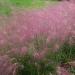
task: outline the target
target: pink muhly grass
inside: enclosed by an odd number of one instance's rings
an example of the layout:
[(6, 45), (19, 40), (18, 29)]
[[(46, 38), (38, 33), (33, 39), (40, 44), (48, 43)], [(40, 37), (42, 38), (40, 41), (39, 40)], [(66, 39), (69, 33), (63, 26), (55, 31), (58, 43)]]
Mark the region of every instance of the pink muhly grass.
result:
[[(8, 25), (3, 27), (4, 28), (0, 30), (0, 49), (3, 50), (5, 49), (6, 50), (6, 54), (8, 54), (8, 56), (13, 56), (13, 57), (18, 55), (18, 56), (22, 55), (31, 54), (33, 58), (37, 60), (41, 60), (45, 58), (46, 55), (51, 49), (53, 52), (57, 52), (62, 44), (63, 44), (67, 37), (71, 34), (73, 35), (71, 36), (75, 36), (75, 32), (74, 28), (75, 24), (74, 25), (75, 15), (74, 17), (75, 11), (74, 4), (71, 4), (67, 2), (63, 2), (57, 5), (58, 6), (49, 7), (46, 9), (39, 10), (25, 13), (25, 12), (15, 14), (15, 12), (11, 18), (10, 16), (10, 22), (8, 22)], [(0, 55), (0, 61), (1, 61), (0, 63), (1, 69), (0, 71), (1, 75), (7, 75), (5, 74), (10, 75), (10, 74), (12, 75), (16, 75), (15, 72), (16, 72), (16, 68), (15, 64), (12, 64), (10, 60), (9, 62), (10, 57), (8, 60), (6, 56), (5, 57), (1, 57)], [(37, 50), (37, 46), (35, 45), (36, 35), (38, 39), (37, 41), (39, 41), (40, 37), (39, 39), (40, 34), (43, 37), (45, 37), (44, 40), (44, 45), (42, 42), (42, 44), (39, 45), (39, 42), (38, 45), (39, 48)], [(60, 71), (59, 70), (58, 68), (58, 72), (60, 72), (62, 72), (60, 73), (62, 74), (58, 73), (58, 75), (70, 75), (69, 74), (65, 69), (60, 67)], [(41, 39), (42, 41), (43, 42), (42, 38)], [(6, 70), (5, 71), (5, 72), (2, 71)], [(40, 45), (42, 45), (41, 46), (40, 48)], [(72, 38), (71, 40), (73, 40)]]
[(33, 55), (35, 60), (41, 60), (45, 59), (46, 55), (48, 51), (49, 50), (42, 50), (44, 51), (35, 52)]
[(6, 55), (2, 56), (0, 56), (0, 74), (3, 75), (16, 75), (16, 71), (18, 67), (17, 64), (13, 64), (10, 58)]
[(58, 67), (57, 70), (57, 75), (71, 75), (66, 69), (62, 67)]

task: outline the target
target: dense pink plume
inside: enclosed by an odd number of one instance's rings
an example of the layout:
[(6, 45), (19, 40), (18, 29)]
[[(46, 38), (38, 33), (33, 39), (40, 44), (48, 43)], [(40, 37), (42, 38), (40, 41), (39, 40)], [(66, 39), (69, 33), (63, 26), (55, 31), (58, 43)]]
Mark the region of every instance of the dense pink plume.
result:
[[(28, 12), (30, 11), (25, 11), (13, 13), (13, 14), (10, 18), (9, 16), (9, 21), (6, 26), (2, 27), (2, 29), (0, 29), (0, 49), (5, 50), (3, 49), (8, 50), (10, 50), (6, 53), (10, 54), (11, 52), (13, 54), (17, 53), (23, 55), (21, 54), (25, 54), (24, 52), (28, 53), (27, 52), (28, 48), (27, 48), (29, 43), (30, 43), (31, 40), (35, 38), (36, 35), (46, 36), (46, 43), (47, 43), (51, 42), (50, 43), (54, 42), (54, 45), (52, 50), (54, 51), (59, 48), (60, 44), (62, 44), (66, 39), (66, 37), (70, 36), (70, 35), (74, 37), (75, 35), (75, 4), (67, 2), (61, 2), (57, 5), (56, 5), (49, 7), (39, 10), (35, 10)], [(14, 75), (13, 73), (13, 69), (15, 68), (14, 65), (10, 64), (7, 60), (7, 58), (4, 58), (0, 57), (1, 58), (0, 61), (1, 61), (0, 64), (1, 68), (0, 66), (0, 73), (3, 73), (0, 75)], [(40, 55), (39, 53), (34, 53), (33, 55), (38, 59), (43, 58), (45, 53), (43, 53), (44, 51), (43, 52), (41, 51)], [(42, 57), (37, 58), (39, 55)], [(11, 73), (12, 71), (12, 74), (9, 73)], [(10, 71), (9, 69), (10, 67)], [(62, 75), (64, 75), (63, 73)], [(45, 51), (45, 48), (44, 49)]]
[(61, 67), (57, 67), (57, 75), (71, 75), (65, 68)]
[(75, 5), (71, 3), (67, 2), (63, 2), (59, 3), (59, 4), (52, 7), (48, 7), (40, 10), (34, 10), (30, 12), (21, 12), (13, 13), (12, 17), (8, 17), (10, 18), (9, 22), (7, 26), (4, 26), (2, 30), (0, 30), (0, 49), (1, 47), (10, 46), (11, 48), (14, 47), (22, 47), (27, 45), (29, 40), (33, 39), (36, 35), (41, 35), (41, 36), (43, 35), (47, 37), (46, 41), (49, 42), (53, 40), (55, 40), (56, 44), (60, 45), (60, 43), (64, 41), (66, 37), (70, 35), (73, 36), (75, 35), (75, 23), (74, 25), (75, 18), (74, 13), (75, 15), (75, 9), (74, 7)]
[(16, 75), (18, 66), (17, 65), (15, 62), (14, 65), (11, 61), (11, 59), (6, 55), (2, 56), (0, 56), (0, 75)]
[(69, 1), (75, 3), (75, 0), (71, 0)]

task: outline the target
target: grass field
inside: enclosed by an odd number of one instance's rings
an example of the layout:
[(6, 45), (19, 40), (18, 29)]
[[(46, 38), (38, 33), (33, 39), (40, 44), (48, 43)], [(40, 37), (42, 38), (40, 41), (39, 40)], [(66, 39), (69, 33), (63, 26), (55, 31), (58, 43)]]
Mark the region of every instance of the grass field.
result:
[(32, 0), (34, 1), (30, 0), (0, 0), (0, 15), (9, 15), (12, 11), (14, 9), (22, 8), (20, 9), (24, 8), (28, 9), (29, 8), (40, 8), (45, 6), (49, 4), (54, 4), (58, 1), (54, 0), (48, 0), (50, 1), (42, 0)]
[[(63, 75), (75, 75), (75, 44), (72, 43), (75, 43), (74, 34), (70, 33), (71, 31), (71, 29), (73, 33), (75, 30), (72, 30), (74, 27), (72, 28), (73, 24), (75, 23), (73, 22), (74, 16), (72, 12), (70, 15), (71, 9), (69, 12), (68, 10), (66, 11), (66, 4), (64, 4), (64, 7), (60, 5), (57, 7), (55, 6), (56, 10), (55, 8), (52, 13), (51, 11), (53, 10), (48, 10), (46, 15), (46, 11), (44, 11), (45, 13), (35, 14), (36, 12), (29, 14), (28, 13), (24, 15), (22, 13), (17, 15), (15, 14), (19, 11), (25, 10), (24, 13), (28, 10), (37, 9), (44, 8), (47, 6), (51, 5), (55, 5), (59, 2), (56, 0), (19, 0), (0, 0), (0, 55), (1, 53), (3, 56), (7, 57), (6, 56), (6, 55), (10, 58), (13, 65), (10, 65), (7, 59), (8, 58), (4, 59), (2, 57), (2, 60), (0, 59), (0, 73), (2, 75), (10, 75), (11, 71), (12, 73), (15, 71), (16, 73), (16, 70), (13, 71), (11, 70), (16, 67), (14, 66), (13, 66), (16, 62), (18, 67), (17, 72), (18, 73), (13, 75), (61, 75), (56, 72), (58, 71)], [(49, 33), (46, 37), (42, 35), (40, 36), (39, 34), (42, 33), (47, 33), (47, 32)], [(15, 10), (19, 10), (12, 15), (10, 14), (15, 11)], [(65, 12), (68, 12), (69, 14), (65, 15), (64, 11)], [(64, 34), (69, 35), (71, 36), (65, 36)], [(51, 40), (51, 41), (48, 40), (52, 39)], [(57, 69), (60, 68), (60, 70)], [(72, 25), (72, 26), (68, 26), (71, 25)], [(1, 55), (0, 56), (0, 58), (1, 58)], [(3, 62), (3, 66), (2, 64)], [(3, 69), (4, 67), (4, 71)], [(63, 71), (62, 69), (63, 67)], [(41, 15), (43, 16), (40, 16)], [(37, 35), (38, 34), (38, 37)], [(65, 37), (67, 38), (64, 38)], [(6, 74), (7, 73), (9, 74)]]

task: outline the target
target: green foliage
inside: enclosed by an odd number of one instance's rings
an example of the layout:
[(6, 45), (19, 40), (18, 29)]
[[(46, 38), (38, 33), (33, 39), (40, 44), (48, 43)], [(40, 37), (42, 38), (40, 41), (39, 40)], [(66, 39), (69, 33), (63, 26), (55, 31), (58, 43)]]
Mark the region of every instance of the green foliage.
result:
[(18, 70), (18, 74), (16, 75), (49, 75), (50, 73), (55, 75), (56, 73), (55, 66), (48, 62), (42, 61), (38, 61), (40, 62), (33, 61), (33, 59), (32, 58), (28, 56), (28, 57), (21, 58), (21, 60), (16, 62), (20, 63), (19, 64), (23, 66), (23, 68), (21, 68)]
[(11, 3), (18, 6), (26, 6), (26, 7), (31, 5), (32, 1), (33, 0), (10, 0)]
[[(19, 64), (19, 65), (23, 66), (19, 68), (18, 73), (17, 75), (50, 75), (48, 74), (56, 75), (56, 68), (59, 64), (60, 67), (63, 63), (64, 64), (63, 67), (64, 67), (65, 64), (65, 66), (66, 67), (65, 63), (66, 64), (67, 63), (70, 61), (74, 60), (75, 58), (74, 59), (75, 55), (75, 45), (74, 44), (72, 45), (69, 44), (67, 40), (66, 42), (63, 42), (65, 43), (61, 46), (57, 52), (48, 52), (47, 56), (42, 60), (38, 61), (35, 60), (33, 56), (34, 55), (30, 55), (28, 54), (24, 56), (19, 57), (15, 57), (16, 59)], [(38, 45), (39, 43), (44, 44), (42, 43), (46, 41), (42, 39), (44, 39), (43, 37), (41, 40), (40, 36), (38, 41), (38, 39), (34, 39), (36, 40), (32, 42), (36, 43), (38, 43), (33, 46), (37, 46), (36, 45), (38, 46), (35, 48), (40, 48)], [(75, 74), (75, 69), (73, 67), (69, 67), (69, 70), (70, 72)]]
[(2, 6), (0, 6), (0, 14), (10, 15), (11, 11), (12, 10), (8, 7)]
[[(34, 7), (32, 6), (36, 7), (39, 7), (44, 5), (46, 1), (42, 0), (9, 0), (11, 4), (12, 3), (14, 5), (19, 6), (23, 7), (21, 6), (27, 7), (31, 7), (29, 6)], [(59, 0), (49, 0), (51, 1), (47, 1), (50, 3), (58, 1)]]
[(64, 44), (59, 48), (58, 52), (52, 53), (48, 55), (50, 56), (46, 56), (49, 58), (53, 60), (53, 61), (58, 63), (59, 61), (59, 63), (62, 62), (67, 62), (75, 59), (75, 45), (74, 44), (72, 45), (69, 44), (67, 40), (65, 43), (64, 41)]
[(71, 66), (69, 70), (73, 75), (75, 75), (75, 67), (73, 67)]
[(49, 3), (46, 4), (46, 2), (45, 0), (0, 0), (0, 14), (7, 15), (9, 15), (11, 12), (13, 7), (15, 11), (16, 8), (17, 10), (17, 7), (21, 9), (24, 8), (25, 9), (29, 9), (30, 8), (31, 9), (36, 8), (40, 8), (45, 6), (45, 5), (53, 4), (57, 3), (59, 1), (50, 1), (52, 0), (48, 1), (47, 2)]

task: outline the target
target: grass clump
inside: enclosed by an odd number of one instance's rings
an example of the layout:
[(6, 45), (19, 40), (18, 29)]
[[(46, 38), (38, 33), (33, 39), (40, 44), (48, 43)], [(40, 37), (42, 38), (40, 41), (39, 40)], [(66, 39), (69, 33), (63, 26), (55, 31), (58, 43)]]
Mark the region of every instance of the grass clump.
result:
[[(47, 55), (43, 58), (45, 59), (37, 60), (36, 58), (36, 61), (33, 55), (34, 53), (33, 51), (32, 54), (28, 54), (24, 56), (18, 57), (16, 59), (19, 64), (20, 65), (21, 65), (19, 69), (18, 70), (18, 75), (51, 75), (49, 74), (53, 75), (57, 75), (57, 68), (56, 70), (57, 66), (58, 66), (66, 68), (68, 71), (74, 74), (75, 74), (75, 68), (69, 64), (67, 63), (75, 59), (74, 56), (75, 58), (75, 45), (74, 44), (72, 45), (69, 44), (67, 40), (65, 43), (64, 41), (64, 43), (59, 49), (57, 52), (53, 52), (49, 53), (48, 51)], [(36, 40), (32, 42), (37, 44), (34, 44), (35, 49), (38, 51), (37, 49), (41, 50), (39, 49), (42, 47), (39, 47), (44, 45), (42, 44), (47, 42), (46, 41), (39, 38), (40, 39), (34, 39)], [(42, 45), (39, 46), (39, 42), (38, 44), (39, 40)]]

